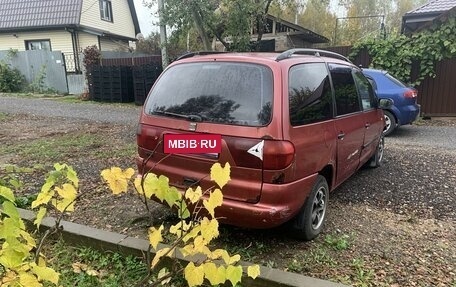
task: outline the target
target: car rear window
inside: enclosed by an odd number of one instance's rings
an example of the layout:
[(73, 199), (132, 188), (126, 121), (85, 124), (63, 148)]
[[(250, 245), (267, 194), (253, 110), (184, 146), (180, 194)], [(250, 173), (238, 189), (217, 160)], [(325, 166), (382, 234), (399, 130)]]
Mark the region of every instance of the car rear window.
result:
[(145, 111), (149, 114), (186, 119), (193, 121), (212, 122), (216, 123), (253, 126), (264, 126), (270, 122), (272, 113), (273, 81), (272, 71), (267, 67), (255, 64), (224, 62), (200, 62), (180, 64), (172, 67), (162, 75), (151, 92), (145, 105)]
[(391, 74), (386, 73), (385, 76), (396, 86), (402, 88), (406, 88), (407, 86), (399, 80), (390, 75)]

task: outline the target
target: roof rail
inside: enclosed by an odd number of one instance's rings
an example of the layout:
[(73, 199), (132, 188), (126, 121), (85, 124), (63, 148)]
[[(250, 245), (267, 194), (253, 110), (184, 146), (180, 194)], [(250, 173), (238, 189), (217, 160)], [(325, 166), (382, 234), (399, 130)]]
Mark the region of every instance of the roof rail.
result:
[(177, 58), (176, 61), (187, 58), (193, 57), (199, 55), (204, 56), (202, 55), (220, 54), (224, 53), (228, 53), (229, 52), (221, 51), (198, 51), (196, 52), (190, 52), (182, 55)]
[(346, 57), (340, 54), (333, 52), (324, 50), (316, 49), (299, 48), (295, 49), (290, 49), (284, 52), (277, 56), (276, 61), (280, 61), (289, 58), (294, 54), (313, 55), (318, 57), (321, 56), (325, 56), (343, 60), (351, 63), (351, 61)]

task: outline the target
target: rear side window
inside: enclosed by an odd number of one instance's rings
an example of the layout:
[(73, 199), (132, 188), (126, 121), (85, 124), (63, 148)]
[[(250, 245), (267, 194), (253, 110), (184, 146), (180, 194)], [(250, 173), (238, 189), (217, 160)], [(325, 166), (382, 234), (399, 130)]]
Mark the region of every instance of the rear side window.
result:
[(289, 111), (291, 124), (294, 126), (312, 123), (329, 119), (333, 117), (331, 88), (327, 69), (325, 63), (310, 63), (308, 64), (301, 64), (292, 67), (289, 72)]
[(219, 62), (201, 62), (176, 65), (172, 67), (164, 73), (151, 92), (146, 103), (145, 111), (150, 114), (187, 119), (193, 121), (199, 121), (238, 125), (259, 126), (267, 125), (271, 119), (272, 112), (273, 80), (272, 71), (267, 67), (254, 64)]
[(336, 108), (336, 112), (338, 116), (352, 113), (360, 111), (360, 103), (359, 98), (354, 80), (352, 74), (352, 68), (347, 66), (335, 64), (329, 64), (330, 72), (333, 83), (335, 94)]
[(367, 78), (360, 72), (359, 71), (355, 71), (353, 75), (356, 83), (359, 95), (361, 99), (363, 110), (366, 110), (371, 109), (376, 107), (376, 101), (372, 86), (371, 85)]

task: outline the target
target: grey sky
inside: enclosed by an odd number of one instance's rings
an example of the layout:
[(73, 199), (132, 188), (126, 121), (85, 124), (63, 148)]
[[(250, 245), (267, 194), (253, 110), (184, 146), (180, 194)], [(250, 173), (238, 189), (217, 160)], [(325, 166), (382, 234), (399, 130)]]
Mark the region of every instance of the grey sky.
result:
[(135, 7), (140, 27), (143, 36), (147, 38), (148, 35), (153, 31), (158, 31), (159, 29), (157, 25), (158, 20), (156, 16), (156, 9), (152, 9), (146, 8), (143, 4), (143, 0), (134, 0)]

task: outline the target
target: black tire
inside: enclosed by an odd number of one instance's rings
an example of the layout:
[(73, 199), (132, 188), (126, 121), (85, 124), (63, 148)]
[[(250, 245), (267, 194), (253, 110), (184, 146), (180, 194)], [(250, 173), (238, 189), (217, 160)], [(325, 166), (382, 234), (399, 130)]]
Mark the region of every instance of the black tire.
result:
[(318, 174), (317, 180), (313, 187), (311, 192), (304, 205), (294, 219), (290, 223), (289, 228), (292, 236), (299, 239), (306, 240), (311, 240), (318, 236), (322, 229), (326, 218), (326, 212), (329, 196), (329, 188), (326, 179), (322, 176)]
[(368, 163), (369, 167), (374, 168), (380, 167), (382, 165), (384, 152), (384, 138), (385, 137), (381, 136), (377, 146), (376, 148), (376, 152), (374, 154), (370, 159)]
[(386, 123), (383, 133), (384, 136), (388, 136), (389, 135), (396, 129), (397, 123), (395, 116), (390, 112), (386, 110), (384, 110), (385, 123)]

